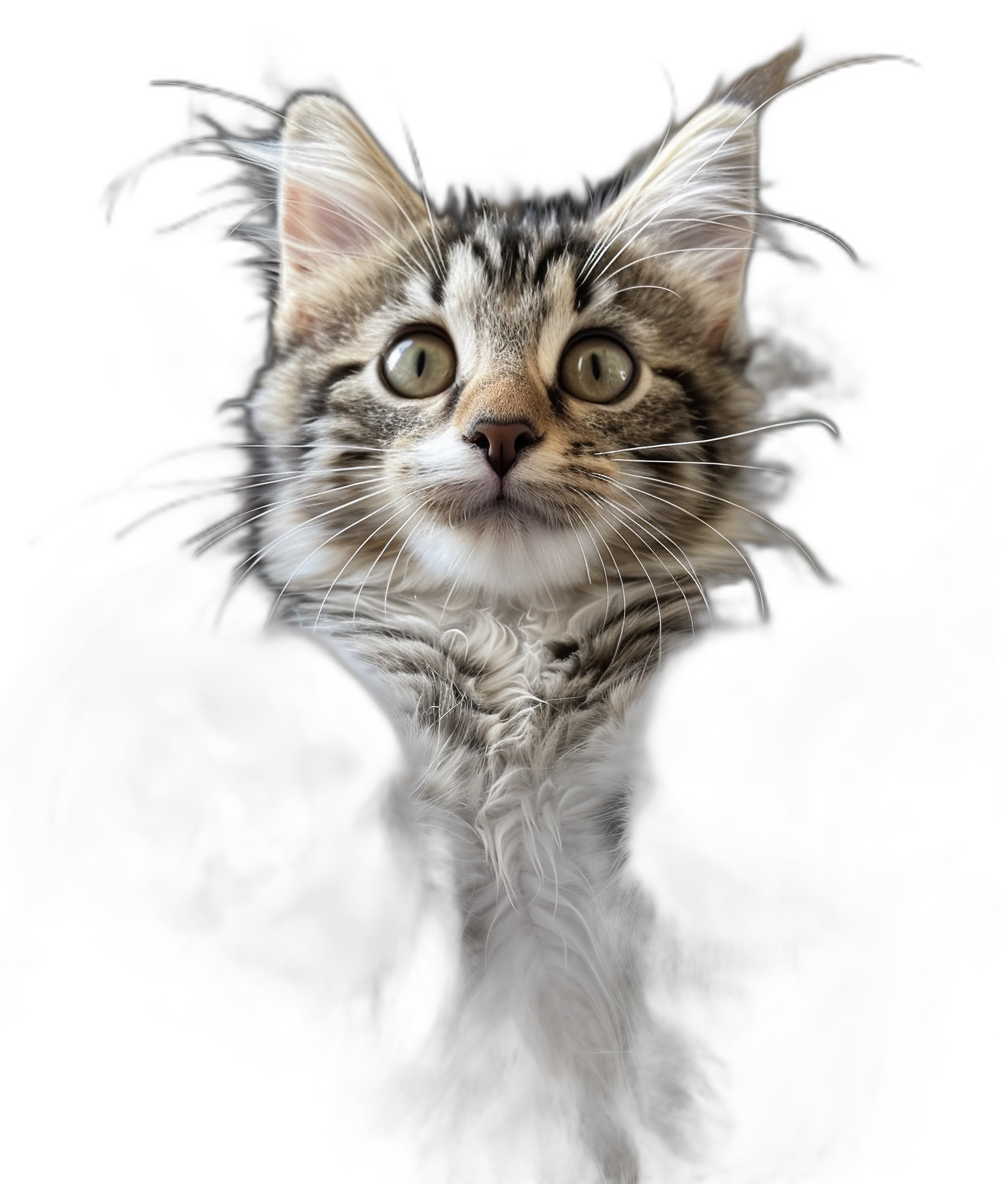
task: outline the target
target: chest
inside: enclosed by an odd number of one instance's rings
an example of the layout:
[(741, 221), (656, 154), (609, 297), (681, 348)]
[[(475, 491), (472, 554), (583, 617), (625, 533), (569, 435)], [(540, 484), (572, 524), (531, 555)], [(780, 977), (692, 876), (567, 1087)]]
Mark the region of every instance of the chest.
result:
[(491, 801), (508, 802), (528, 812), (547, 799), (561, 799), (572, 787), (593, 782), (596, 771), (618, 765), (624, 717), (640, 686), (636, 668), (598, 650), (597, 631), (578, 626), (577, 617), (526, 614), (511, 621), (482, 608), (457, 612), (448, 622), (424, 608), (397, 605), (394, 627), (381, 616), (362, 615), (344, 635), (332, 640), (339, 653), (350, 657), (401, 729), (407, 751), (426, 795), (462, 810), (470, 820)]

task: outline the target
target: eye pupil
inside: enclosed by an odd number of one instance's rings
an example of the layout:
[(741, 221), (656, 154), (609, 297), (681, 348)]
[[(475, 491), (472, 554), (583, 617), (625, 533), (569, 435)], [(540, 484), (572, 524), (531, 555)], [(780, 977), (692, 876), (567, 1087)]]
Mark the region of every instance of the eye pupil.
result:
[(456, 362), (454, 351), (447, 337), (436, 331), (420, 328), (406, 331), (391, 345), (381, 359), (381, 372), (386, 384), (396, 394), (406, 398), (426, 398), (443, 392), (454, 382)]
[(598, 404), (611, 403), (627, 392), (633, 382), (635, 369), (633, 359), (624, 346), (615, 338), (600, 333), (589, 336), (577, 335), (567, 346), (560, 360), (558, 375), (559, 384), (566, 393), (579, 399)]

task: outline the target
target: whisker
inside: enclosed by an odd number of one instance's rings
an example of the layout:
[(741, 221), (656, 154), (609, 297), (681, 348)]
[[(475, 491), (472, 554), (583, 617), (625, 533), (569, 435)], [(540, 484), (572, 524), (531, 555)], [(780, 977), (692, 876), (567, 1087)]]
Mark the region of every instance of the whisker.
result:
[[(289, 529), (275, 539), (249, 556), (236, 567), (235, 572), (249, 564), (248, 570), (257, 565), (263, 556), (294, 534), (315, 522), (383, 492), (390, 487), (387, 482), (382, 486), (380, 479), (372, 479), (377, 487), (348, 502), (334, 505)], [(298, 499), (291, 499), (288, 503), (280, 502), (255, 516), (260, 517), (278, 507), (308, 500), (314, 495), (309, 495)], [(241, 523), (236, 529), (249, 523)]]
[(749, 514), (763, 522), (782, 535), (803, 554), (817, 575), (822, 575), (818, 566), (811, 555), (799, 541), (771, 519), (744, 505), (710, 492), (659, 478), (640, 475), (640, 480), (653, 481), (668, 487), (676, 488), (718, 501)]
[(794, 216), (780, 214), (762, 208), (758, 213), (759, 218), (770, 219), (789, 223), (820, 234), (830, 239), (843, 250), (855, 263), (859, 262), (859, 258), (853, 247), (842, 237), (819, 224), (812, 221)]
[[(640, 567), (651, 589), (655, 602), (658, 615), (658, 651), (660, 659), (662, 648), (662, 618), (660, 601), (657, 590), (644, 562), (623, 534), (602, 511), (598, 510), (599, 514), (612, 528), (628, 548)], [(621, 516), (630, 533), (647, 549), (676, 585), (681, 595), (683, 595), (682, 589), (652, 548), (630, 521)], [(596, 505), (603, 504), (610, 506), (613, 510), (618, 512), (618, 507), (608, 499), (593, 496)], [(690, 619), (692, 628), (692, 613)]]
[(371, 485), (381, 485), (386, 479), (382, 477), (373, 477), (340, 486), (338, 490), (316, 491), (267, 503), (263, 506), (244, 509), (195, 534), (186, 540), (186, 545), (197, 545), (196, 555), (202, 554), (211, 547), (216, 545), (229, 535), (235, 532), (282, 507), (302, 504), (316, 500), (339, 491)]
[[(217, 451), (245, 451), (263, 449), (279, 453), (289, 450), (299, 450), (316, 449), (328, 446), (345, 451), (387, 453), (387, 448), (367, 446), (349, 443), (340, 444), (323, 440), (304, 443), (270, 444), (232, 441), (200, 445), (174, 451), (146, 462), (132, 473), (127, 479), (128, 484), (151, 469), (186, 457)], [(251, 474), (239, 473), (230, 479), (242, 479), (252, 476), (265, 475), (258, 473)]]
[[(369, 578), (385, 552), (402, 529), (415, 517), (423, 511), (430, 502), (429, 500), (421, 504), (392, 534), (383, 546), (369, 568), (359, 588), (354, 602), (351, 619), (355, 619), (358, 603)], [(387, 600), (385, 606), (387, 614)]]
[[(391, 566), (385, 588), (384, 599), (383, 597), (384, 613), (387, 618), (388, 611), (388, 597), (392, 579), (394, 572), (399, 560), (413, 535), (420, 526), (423, 525), (424, 520), (422, 516), (403, 541)], [(421, 506), (422, 511), (429, 502)]]
[[(586, 517), (585, 521), (590, 530), (594, 529), (594, 532), (602, 544), (607, 550), (612, 561), (614, 570), (619, 580), (621, 590), (623, 610), (621, 620), (620, 628), (616, 644), (613, 651), (613, 659), (617, 654), (624, 635), (628, 608), (625, 585), (620, 568), (610, 547), (603, 534)], [(607, 584), (607, 613), (608, 611), (608, 582)]]
[[(218, 623), (238, 587), (267, 554), (280, 544), (305, 529), (313, 523), (327, 516), (345, 510), (349, 506), (386, 491), (379, 489), (349, 502), (334, 506), (298, 524), (248, 557), (233, 569), (231, 582), (217, 615)], [(394, 500), (366, 514), (332, 534), (325, 542), (331, 542), (340, 535), (395, 504)]]
[[(114, 538), (122, 539), (149, 521), (173, 510), (210, 498), (237, 494), (260, 488), (286, 483), (290, 476), (323, 476), (337, 472), (353, 472), (371, 469), (383, 469), (380, 465), (319, 470), (315, 475), (311, 471), (293, 470), (286, 474), (276, 475), (267, 480), (235, 485), (224, 485), (216, 489), (204, 489), (200, 492), (174, 499), (146, 512), (117, 531)], [(234, 480), (230, 478), (210, 478), (174, 482), (158, 483), (142, 487), (127, 485), (121, 489), (99, 496), (104, 499), (126, 493), (144, 493), (152, 490), (211, 484), (216, 482)], [(282, 502), (269, 503), (267, 509), (284, 503)], [(352, 483), (339, 487), (343, 490), (359, 483)], [(202, 536), (202, 532), (192, 537), (198, 540)], [(249, 510), (243, 510), (238, 514), (246, 514)], [(217, 528), (211, 526), (206, 533)], [(318, 493), (309, 496), (322, 496)]]
[[(700, 467), (725, 467), (729, 468), (764, 472), (787, 477), (791, 475), (788, 470), (774, 468), (769, 466), (699, 460), (690, 460), (651, 458), (637, 458), (629, 457), (622, 461), (623, 464), (652, 465), (680, 465)], [(646, 447), (658, 447), (663, 445), (643, 446)], [(595, 455), (609, 455), (596, 453)]]
[(590, 586), (593, 583), (589, 563), (578, 533), (577, 529), (574, 524), (570, 511), (568, 511), (567, 517), (570, 525), (572, 533), (579, 547), (584, 561), (587, 581)]
[(594, 540), (591, 524), (583, 513), (576, 509), (572, 509), (584, 526), (588, 533), (589, 540), (592, 544), (598, 557), (604, 580), (606, 595), (606, 615), (608, 616), (609, 609), (611, 601), (608, 573), (604, 560)]
[(334, 577), (320, 603), (312, 629), (313, 636), (315, 635), (329, 596), (335, 588), (340, 578), (355, 557), (377, 533), (394, 520), (400, 506), (409, 500), (408, 495), (394, 500), (388, 505), (396, 507), (394, 512), (362, 541), (354, 550)]
[[(643, 514), (639, 514), (628, 507), (603, 499), (614, 509), (629, 517), (637, 524), (638, 528), (646, 530), (675, 561), (690, 578), (707, 612), (709, 619), (714, 619), (702, 585), (693, 566), (680, 546), (659, 528), (649, 521)], [(692, 627), (693, 617), (688, 596), (676, 578), (665, 568), (667, 573), (684, 599)], [(639, 506), (639, 501), (632, 493), (629, 488), (621, 487), (622, 491), (629, 494)]]
[(281, 119), (281, 113), (256, 100), (225, 89), (185, 80), (173, 79), (160, 79), (151, 81), (150, 85), (154, 87), (179, 88), (195, 91), (220, 97), (253, 107), (277, 119)]
[[(657, 530), (674, 550), (669, 552), (677, 562), (690, 577), (700, 593), (703, 597), (702, 586), (694, 566), (690, 561), (685, 551), (673, 538), (662, 531), (655, 524), (650, 522), (643, 512), (638, 514), (626, 506), (622, 506), (627, 513), (633, 513), (651, 530)], [(614, 485), (627, 495), (643, 510), (642, 504), (631, 487), (603, 474), (602, 479)], [(666, 545), (665, 549), (670, 550)]]
[[(766, 617), (766, 607), (761, 585), (757, 575), (744, 553), (741, 549), (710, 523), (682, 506), (647, 490), (638, 490), (642, 495), (654, 498), (673, 508), (698, 522), (710, 530), (720, 538), (739, 556), (749, 573), (759, 598), (761, 616)], [(625, 487), (619, 482), (611, 478), (605, 478), (625, 491)]]
[(689, 247), (673, 248), (650, 253), (635, 259), (611, 271), (603, 270), (599, 276), (599, 280), (607, 274), (612, 278), (630, 268), (653, 259), (679, 254), (740, 253), (738, 252), (749, 253), (752, 247), (746, 246), (737, 247), (729, 246), (693, 246)]
[(680, 294), (676, 292), (672, 289), (660, 284), (638, 284), (620, 287), (616, 293), (617, 296), (623, 293), (635, 290), (648, 289), (660, 290), (673, 295), (678, 299), (682, 298)]
[[(745, 217), (757, 220), (764, 213), (759, 209), (737, 209), (722, 218), (678, 217), (657, 217), (660, 211), (641, 221), (630, 238), (605, 265), (599, 273), (596, 282), (600, 281), (608, 275), (612, 277), (634, 264), (663, 255), (701, 251), (724, 250), (742, 250), (748, 252), (752, 250), (751, 237), (764, 238), (779, 250), (783, 250), (780, 244), (771, 236), (761, 232), (754, 227), (748, 227), (744, 230), (726, 219)], [(708, 225), (735, 232), (745, 239), (738, 247), (688, 247), (664, 251), (634, 260), (615, 270), (611, 270), (615, 262), (648, 227), (660, 225)]]
[[(632, 232), (627, 240), (604, 265), (596, 278), (597, 283), (607, 276), (613, 276), (633, 265), (661, 255), (683, 253), (693, 250), (718, 250), (722, 248), (684, 248), (659, 252), (633, 261), (613, 271), (612, 268), (621, 255), (631, 247), (635, 241), (653, 225), (685, 220), (659, 217), (667, 207), (663, 207), (656, 210), (649, 216), (643, 219), (635, 227), (630, 227)], [(689, 183), (689, 178), (670, 195), (670, 201), (681, 193)], [(746, 243), (742, 246), (728, 249), (750, 251), (751, 245), (746, 234)], [(732, 216), (744, 215), (744, 210), (737, 213), (733, 209)], [(616, 236), (611, 236), (609, 246), (616, 241)], [(734, 229), (729, 223), (729, 229)]]
[(643, 445), (610, 450), (594, 453), (595, 456), (605, 456), (644, 451), (651, 449), (681, 447), (692, 445), (702, 445), (778, 429), (804, 425), (818, 425), (826, 428), (835, 436), (839, 436), (839, 431), (833, 423), (825, 418), (809, 417), (760, 425), (749, 429), (716, 437)]
[(436, 274), (444, 281), (447, 277), (447, 270), (440, 240), (433, 216), (428, 193), (425, 183), (416, 147), (408, 131), (404, 130), (416, 176), (425, 207), (432, 234), (433, 241), (436, 249), (440, 266), (435, 268)]
[[(343, 532), (342, 530), (331, 534), (309, 552), (293, 570), (276, 597), (267, 619), (265, 628), (268, 627), (287, 590), (298, 574), (315, 555), (326, 547)], [(352, 526), (358, 525), (365, 518), (359, 518)]]
[(443, 622), (450, 600), (463, 576), (466, 570), (466, 566), (474, 553), (478, 545), (478, 539), (470, 549), (467, 554), (460, 567), (459, 573), (450, 587), (442, 608), (439, 620), (439, 624)]

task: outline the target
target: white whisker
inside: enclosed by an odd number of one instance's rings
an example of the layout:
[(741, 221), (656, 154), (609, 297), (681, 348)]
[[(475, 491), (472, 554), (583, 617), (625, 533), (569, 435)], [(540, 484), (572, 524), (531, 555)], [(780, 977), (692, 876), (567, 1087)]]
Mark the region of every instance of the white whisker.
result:
[(465, 572), (469, 561), (474, 553), (478, 544), (478, 540), (470, 549), (460, 565), (459, 573), (451, 585), (446, 596), (439, 618), (439, 623), (443, 621), (447, 611), (449, 602)]
[[(381, 549), (369, 568), (358, 590), (353, 606), (352, 619), (356, 618), (357, 609), (361, 596), (369, 578), (385, 552), (402, 529), (414, 518), (422, 512), (430, 501), (423, 503), (412, 512), (409, 516), (390, 536)], [(385, 608), (387, 614), (387, 598)], [(388, 587), (386, 584), (386, 598)]]
[(702, 445), (779, 429), (805, 425), (818, 425), (826, 428), (835, 436), (839, 435), (838, 428), (830, 421), (824, 418), (808, 417), (793, 420), (781, 421), (761, 425), (748, 429), (706, 439), (696, 439), (635, 446), (596, 452), (594, 456), (608, 456), (634, 452), (639, 452), (659, 448), (685, 447), (691, 445)]
[(312, 635), (316, 633), (323, 612), (329, 597), (335, 588), (340, 578), (355, 557), (377, 533), (394, 520), (399, 511), (399, 507), (409, 500), (408, 496), (395, 499), (382, 509), (395, 507), (393, 513), (369, 534), (354, 550), (336, 574), (321, 601), (318, 609), (312, 629)]
[[(254, 552), (239, 564), (232, 573), (233, 578), (218, 615), (218, 619), (239, 585), (264, 558), (279, 545), (321, 519), (344, 510), (350, 506), (387, 491), (388, 485), (372, 490), (367, 494), (352, 500), (348, 503), (337, 504), (296, 525)], [(393, 503), (389, 502), (338, 531), (332, 537), (334, 538), (383, 510)]]
[[(599, 510), (599, 514), (611, 527), (628, 548), (640, 567), (651, 589), (655, 602), (658, 618), (658, 649), (660, 658), (662, 642), (662, 619), (660, 599), (657, 591), (645, 564), (637, 554), (636, 551), (619, 529), (607, 518), (603, 511)], [(630, 532), (657, 558), (652, 548), (647, 543), (630, 525)], [(592, 498), (597, 504), (606, 499)], [(660, 560), (657, 561), (664, 567)]]
[[(373, 485), (380, 486), (386, 481), (386, 477), (373, 477), (345, 484), (334, 490), (319, 490), (294, 497), (280, 499), (267, 503), (263, 506), (239, 511), (189, 538), (187, 544), (192, 545), (199, 542), (196, 553), (200, 555), (211, 547), (216, 545), (229, 535), (279, 509), (319, 500), (336, 492)], [(330, 513), (334, 510), (327, 510), (323, 513)], [(356, 501), (365, 500), (363, 496)]]
[(686, 254), (713, 254), (736, 253), (747, 253), (752, 249), (748, 246), (739, 247), (725, 246), (692, 246), (681, 248), (673, 248), (649, 253), (633, 260), (608, 273), (604, 272), (600, 274), (600, 280), (606, 273), (612, 278), (630, 268), (650, 260), (667, 256)]
[[(590, 530), (594, 529), (594, 533), (610, 555), (615, 573), (619, 581), (621, 590), (623, 610), (619, 632), (613, 652), (614, 659), (618, 652), (624, 633), (628, 608), (625, 585), (619, 565), (608, 543), (602, 533), (586, 517), (585, 521)], [(608, 607), (608, 582), (607, 584), (607, 609)]]
[(572, 534), (578, 544), (585, 566), (587, 583), (591, 586), (592, 580), (591, 572), (587, 556), (582, 545), (577, 529), (574, 524), (570, 510), (567, 514), (568, 521), (571, 527)]
[(803, 545), (792, 535), (771, 519), (744, 505), (710, 492), (660, 478), (639, 475), (639, 479), (659, 483), (665, 486), (684, 490), (722, 503), (742, 511), (758, 519), (779, 533), (801, 552), (817, 574), (821, 575), (819, 568), (812, 557)]
[[(679, 465), (695, 467), (715, 467), (764, 472), (786, 477), (791, 475), (787, 470), (774, 468), (770, 466), (700, 460), (689, 460), (654, 458), (643, 458), (627, 457), (620, 462), (626, 465), (634, 464), (647, 466), (658, 465)], [(646, 447), (658, 447), (661, 445), (643, 446)], [(612, 455), (611, 454), (594, 454), (596, 455)]]
[(417, 151), (411, 136), (407, 130), (405, 133), (419, 187), (423, 200), (432, 234), (433, 241), (437, 252), (439, 266), (436, 267), (436, 272), (442, 280), (447, 279), (447, 269), (440, 239), (435, 223)]
[[(749, 573), (757, 593), (760, 605), (761, 616), (766, 616), (766, 608), (761, 585), (757, 575), (742, 550), (713, 525), (684, 507), (668, 499), (662, 497), (647, 490), (637, 490), (645, 496), (651, 497), (666, 504), (696, 521), (710, 530), (720, 538), (739, 556)], [(613, 479), (608, 478), (614, 484), (621, 488), (621, 484)]]
[(672, 295), (679, 299), (683, 297), (672, 289), (666, 286), (658, 284), (638, 284), (620, 287), (615, 295), (617, 295), (636, 290), (650, 289), (663, 291)]
[[(117, 531), (114, 537), (118, 539), (124, 538), (144, 524), (170, 511), (210, 498), (236, 494), (280, 484), (286, 484), (290, 476), (326, 475), (338, 472), (352, 472), (384, 468), (378, 465), (319, 470), (317, 474), (307, 471), (292, 470), (288, 473), (270, 475), (270, 479), (242, 484), (230, 484), (236, 478), (214, 478), (183, 480), (173, 482), (155, 483), (145, 486), (128, 485), (100, 496), (102, 500), (127, 493), (144, 493), (156, 490), (221, 483), (218, 489), (204, 489), (200, 492), (174, 499), (146, 512)], [(198, 539), (204, 534), (213, 532), (217, 527), (211, 527), (193, 538)], [(360, 483), (352, 483), (338, 487), (344, 489)], [(283, 503), (277, 502), (268, 504), (267, 509)], [(244, 510), (238, 513), (242, 515), (250, 511)], [(249, 474), (256, 477), (262, 474)]]
[[(386, 583), (383, 601), (384, 613), (387, 617), (388, 609), (388, 599), (392, 578), (399, 560), (413, 535), (424, 523), (424, 519), (421, 515), (421, 519), (417, 522), (404, 539), (391, 565)], [(424, 503), (420, 508), (422, 511), (428, 503)]]
[[(674, 540), (642, 514), (636, 512), (628, 507), (603, 499), (609, 505), (631, 519), (639, 529), (645, 530), (670, 556), (683, 570), (693, 583), (710, 619), (713, 617), (704, 589), (692, 564), (688, 562), (685, 552)], [(683, 598), (693, 628), (693, 616), (689, 598), (677, 579), (662, 563), (665, 570)], [(641, 504), (628, 487), (618, 486), (622, 491), (632, 497), (637, 504)]]

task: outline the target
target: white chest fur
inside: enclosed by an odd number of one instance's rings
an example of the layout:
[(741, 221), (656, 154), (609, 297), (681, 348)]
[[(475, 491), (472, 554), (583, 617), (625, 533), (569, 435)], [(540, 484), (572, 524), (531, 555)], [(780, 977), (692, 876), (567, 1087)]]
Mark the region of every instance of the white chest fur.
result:
[(609, 1165), (606, 1179), (633, 1179), (635, 1156), (627, 1125), (631, 1111), (643, 1104), (651, 1122), (676, 1110), (686, 1095), (684, 1058), (676, 1040), (648, 1015), (643, 999), (643, 966), (651, 916), (650, 903), (624, 874), (624, 834), (629, 798), (624, 718), (633, 690), (617, 679), (606, 693), (597, 693), (594, 676), (581, 677), (576, 641), (558, 647), (554, 639), (563, 631), (558, 614), (523, 614), (509, 621), (482, 609), (457, 613), (447, 628), (420, 609), (399, 616), (381, 654), (370, 651), (368, 624), (336, 641), (337, 649), (347, 646), (400, 721), (413, 769), (399, 791), (399, 816), (407, 820), (412, 848), (428, 852), (432, 879), (445, 889), (458, 918), (465, 1016), (510, 1015), (545, 1068), (563, 1083), (597, 1161)]

